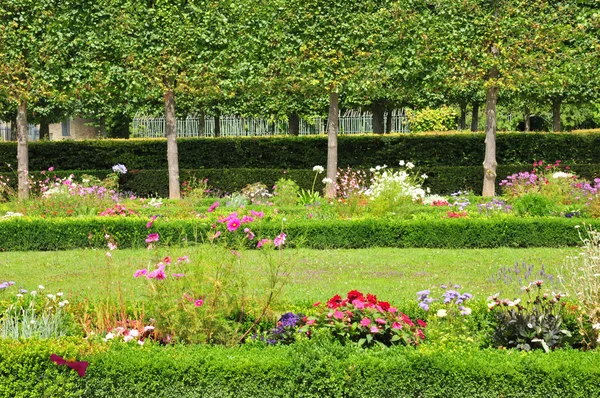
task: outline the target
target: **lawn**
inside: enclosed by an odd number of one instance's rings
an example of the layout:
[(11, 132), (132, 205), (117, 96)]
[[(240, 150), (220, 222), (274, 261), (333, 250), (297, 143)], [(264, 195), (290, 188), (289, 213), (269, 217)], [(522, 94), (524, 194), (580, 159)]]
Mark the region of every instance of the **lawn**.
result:
[[(519, 288), (513, 271), (513, 282), (507, 283), (496, 278), (499, 272), (504, 266), (514, 268), (515, 263), (534, 264), (536, 273), (544, 265), (546, 273), (557, 276), (565, 257), (578, 253), (576, 248), (545, 248), (515, 249), (511, 248), (446, 250), (442, 249), (401, 249), (377, 248), (357, 250), (331, 250), (289, 249), (284, 251), (289, 277), (278, 306), (286, 304), (305, 305), (324, 300), (337, 293), (343, 294), (352, 289), (376, 293), (383, 299), (395, 302), (414, 300), (417, 291), (443, 284), (458, 284), (481, 299), (500, 291), (507, 295)], [(147, 291), (145, 280), (132, 278), (135, 270), (146, 267), (151, 260), (149, 251), (144, 249), (130, 250), (114, 250), (109, 258), (103, 250), (82, 249), (69, 251), (49, 252), (10, 252), (0, 254), (0, 280), (11, 280), (25, 289), (32, 290), (42, 283), (48, 291), (62, 290), (71, 298), (97, 298), (122, 292), (126, 300), (141, 300)], [(234, 255), (227, 251), (207, 246), (196, 246), (187, 248), (160, 249), (151, 255), (160, 258), (168, 255), (175, 258), (187, 255), (198, 270), (209, 263), (230, 261)], [(241, 259), (251, 289), (261, 289), (265, 276), (262, 267), (264, 260), (258, 250), (244, 252)], [(560, 290), (560, 286), (554, 285), (555, 290)], [(536, 280), (535, 274), (528, 279)]]

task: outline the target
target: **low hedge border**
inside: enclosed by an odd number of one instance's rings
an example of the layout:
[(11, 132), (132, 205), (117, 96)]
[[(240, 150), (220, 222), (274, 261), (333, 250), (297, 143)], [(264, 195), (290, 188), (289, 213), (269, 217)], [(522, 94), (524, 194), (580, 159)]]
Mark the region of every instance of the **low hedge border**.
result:
[[(302, 188), (310, 190), (314, 180), (315, 173), (310, 169), (280, 169), (224, 168), (226, 169), (189, 169), (181, 170), (180, 178), (182, 182), (188, 180), (192, 174), (200, 179), (208, 178), (210, 186), (224, 192), (235, 192), (252, 183), (262, 182), (269, 188), (273, 187), (278, 179), (283, 177), (292, 179)], [(429, 178), (425, 179), (424, 188), (430, 188), (432, 193), (445, 194), (450, 194), (459, 190), (468, 189), (476, 193), (480, 193), (482, 189), (483, 177), (483, 166), (440, 166), (438, 167), (418, 167), (418, 172), (427, 174)], [(168, 197), (168, 170), (139, 170), (133, 169), (121, 177), (121, 190), (133, 192), (140, 196), (151, 196)], [(570, 165), (573, 172), (582, 177), (590, 180), (600, 175), (600, 164)], [(507, 176), (522, 171), (530, 170), (531, 165), (500, 165), (497, 171), (497, 185)], [(57, 171), (50, 174), (65, 177), (73, 174), (78, 177), (86, 173), (103, 179), (111, 170), (68, 170), (66, 171)], [(325, 187), (319, 177), (314, 188), (319, 191)], [(30, 173), (38, 180), (40, 176), (38, 171)], [(10, 173), (0, 173), (10, 178)], [(10, 179), (16, 183), (16, 178)]]
[[(532, 218), (502, 217), (486, 219), (405, 220), (368, 219), (350, 220), (316, 220), (290, 221), (284, 227), (290, 243), (309, 248), (320, 249), (344, 248), (351, 249), (375, 247), (421, 248), (483, 248), (506, 247), (553, 247), (574, 246), (580, 243), (578, 231), (575, 227), (584, 223), (600, 229), (600, 220), (549, 218)], [(144, 240), (148, 231), (146, 227), (147, 220), (138, 218), (111, 218), (107, 217), (46, 219), (40, 218), (17, 217), (0, 221), (0, 251), (59, 250), (92, 247), (106, 247), (105, 234), (110, 234), (120, 248), (139, 248), (145, 245)], [(210, 223), (200, 220), (172, 220), (156, 222), (152, 232), (158, 231), (161, 237), (161, 243), (171, 247), (199, 243), (210, 229)], [(281, 231), (281, 222), (264, 222), (252, 228), (261, 235), (273, 237)]]
[[(462, 397), (467, 398), (510, 397), (563, 397), (584, 398), (600, 396), (600, 357), (597, 352), (581, 352), (573, 350), (560, 350), (546, 354), (542, 352), (522, 352), (491, 349), (465, 349), (435, 348), (425, 345), (418, 348), (398, 347), (381, 350), (365, 350), (350, 346), (309, 342), (268, 348), (246, 346), (231, 348), (203, 346), (143, 346), (119, 344), (101, 346), (79, 340), (48, 341), (30, 340), (20, 341), (0, 340), (0, 397), (183, 397)], [(53, 353), (90, 362), (85, 378), (79, 378), (75, 372), (64, 366), (56, 366), (48, 357)]]

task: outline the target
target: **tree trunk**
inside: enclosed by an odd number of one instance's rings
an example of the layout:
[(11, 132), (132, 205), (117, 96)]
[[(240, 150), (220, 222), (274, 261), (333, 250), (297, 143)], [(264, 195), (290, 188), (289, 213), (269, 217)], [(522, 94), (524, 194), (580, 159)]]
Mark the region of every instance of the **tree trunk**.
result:
[(338, 142), (339, 119), (338, 97), (338, 93), (334, 92), (330, 92), (330, 99), (327, 125), (328, 143), (327, 166), (327, 176), (332, 182), (326, 185), (326, 197), (330, 199), (335, 198), (336, 193)]
[(204, 111), (201, 111), (199, 115), (199, 136), (201, 137), (205, 137), (205, 130), (206, 132), (205, 125), (205, 120), (206, 120)]
[(16, 121), (17, 139), (18, 142), (17, 147), (17, 164), (18, 186), (18, 200), (20, 201), (29, 199), (28, 163), (28, 134), (27, 111), (27, 104), (25, 100), (19, 102)]
[(220, 137), (221, 133), (220, 122), (220, 118), (221, 114), (219, 110), (216, 110), (216, 113), (214, 117), (214, 125), (215, 123), (214, 130), (214, 137)]
[(386, 117), (386, 133), (388, 134), (392, 132), (392, 123), (393, 109), (388, 109)]
[(459, 106), (460, 106), (460, 113), (459, 126), (459, 130), (465, 130), (466, 128), (466, 116), (467, 106), (466, 102), (461, 102)]
[(291, 136), (299, 136), (300, 125), (300, 121), (299, 116), (297, 112), (293, 112), (289, 115), (289, 119), (288, 134)]
[(478, 131), (479, 117), (479, 102), (473, 102), (472, 105), (472, 116), (471, 127), (471, 131), (474, 132)]
[(17, 116), (15, 116), (15, 118), (11, 120), (11, 126), (10, 135), (9, 139), (12, 141), (16, 141), (17, 139)]
[(530, 110), (528, 106), (525, 106), (524, 109), (524, 131), (526, 132), (530, 132), (531, 130), (531, 123)]
[(105, 138), (106, 138), (106, 118), (105, 116), (101, 116), (99, 119), (99, 133), (100, 137)]
[[(486, 118), (485, 135), (486, 133), (485, 144), (484, 176), (482, 197), (491, 197), (495, 195), (495, 184), (497, 163), (496, 160), (496, 141), (497, 119), (496, 110), (499, 88), (495, 85), (488, 88), (486, 94)], [(498, 76), (498, 71), (495, 66), (490, 73), (490, 78), (495, 80)]]
[(561, 107), (562, 99), (558, 98), (554, 98), (552, 101), (553, 126), (553, 131), (556, 132), (560, 132), (561, 130)]
[(180, 199), (180, 191), (179, 172), (178, 157), (177, 134), (174, 93), (172, 89), (169, 89), (164, 97), (165, 105), (165, 130), (167, 141), (167, 156), (168, 164), (169, 186), (169, 199)]
[(39, 137), (40, 140), (48, 140), (50, 139), (49, 134), (49, 125), (48, 121), (45, 118), (40, 120), (40, 124)]
[(373, 133), (378, 134), (384, 134), (385, 129), (384, 121), (384, 117), (385, 109), (383, 104), (381, 100), (377, 100), (372, 103), (372, 123)]

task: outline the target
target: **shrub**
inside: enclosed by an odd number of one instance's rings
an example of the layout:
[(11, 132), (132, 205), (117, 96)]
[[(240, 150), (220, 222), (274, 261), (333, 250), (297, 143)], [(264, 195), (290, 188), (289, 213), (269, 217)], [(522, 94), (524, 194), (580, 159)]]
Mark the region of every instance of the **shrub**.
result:
[(538, 217), (549, 216), (557, 211), (557, 204), (549, 198), (539, 193), (527, 193), (513, 201), (513, 209), (516, 214), (520, 216), (534, 216)]
[(286, 178), (280, 178), (276, 183), (274, 187), (274, 191), (273, 202), (276, 206), (294, 206), (298, 200), (299, 188), (297, 183), (290, 179)]
[(454, 109), (443, 105), (441, 108), (433, 109), (427, 107), (423, 109), (415, 111), (409, 109), (406, 111), (408, 120), (410, 125), (411, 132), (421, 132), (434, 131), (436, 132), (452, 130), (456, 128), (456, 118), (457, 114)]

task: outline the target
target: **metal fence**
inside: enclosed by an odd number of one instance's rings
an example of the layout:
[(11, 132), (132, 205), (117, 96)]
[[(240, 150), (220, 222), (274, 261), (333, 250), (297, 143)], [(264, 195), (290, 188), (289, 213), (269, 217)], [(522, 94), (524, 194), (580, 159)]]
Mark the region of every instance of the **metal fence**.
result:
[[(220, 136), (256, 136), (287, 135), (289, 126), (287, 120), (279, 119), (267, 119), (251, 117), (244, 117), (233, 115), (226, 115), (219, 118)], [(184, 119), (177, 119), (177, 137), (211, 137), (215, 135), (215, 117), (189, 116)], [(132, 137), (143, 138), (156, 138), (165, 136), (165, 117), (157, 117), (137, 115), (132, 119), (131, 130)], [(359, 134), (372, 132), (372, 116), (369, 112), (348, 111), (339, 117), (339, 134)], [(299, 129), (299, 135), (312, 135), (325, 134), (326, 126), (326, 118), (317, 117), (313, 118), (300, 118)], [(409, 125), (403, 110), (391, 112), (391, 132), (409, 132)], [(386, 113), (383, 120), (387, 119)]]

